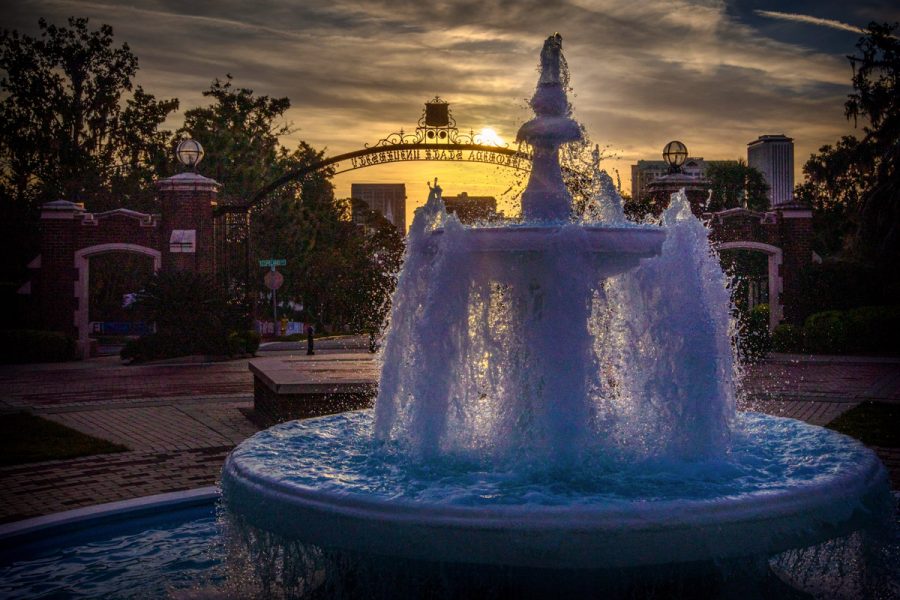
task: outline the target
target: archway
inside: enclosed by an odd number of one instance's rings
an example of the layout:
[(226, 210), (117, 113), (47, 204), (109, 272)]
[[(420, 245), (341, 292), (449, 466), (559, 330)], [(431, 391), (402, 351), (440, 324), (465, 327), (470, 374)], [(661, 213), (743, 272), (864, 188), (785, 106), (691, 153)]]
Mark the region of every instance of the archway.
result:
[(152, 268), (155, 273), (161, 268), (162, 256), (159, 250), (141, 245), (126, 243), (104, 243), (83, 248), (74, 252), (74, 267), (76, 272), (75, 295), (77, 305), (74, 316), (74, 324), (77, 331), (77, 351), (83, 357), (90, 356), (90, 314), (89, 310), (90, 286), (90, 258), (96, 256), (113, 252), (127, 252), (146, 255), (152, 258), (153, 264)]
[(766, 243), (747, 241), (737, 241), (733, 242), (724, 242), (717, 245), (718, 251), (735, 250), (744, 250), (760, 252), (767, 256), (768, 287), (768, 297), (770, 310), (769, 325), (770, 330), (774, 329), (783, 319), (784, 311), (782, 295), (783, 289), (783, 278), (782, 274), (783, 254), (782, 249)]

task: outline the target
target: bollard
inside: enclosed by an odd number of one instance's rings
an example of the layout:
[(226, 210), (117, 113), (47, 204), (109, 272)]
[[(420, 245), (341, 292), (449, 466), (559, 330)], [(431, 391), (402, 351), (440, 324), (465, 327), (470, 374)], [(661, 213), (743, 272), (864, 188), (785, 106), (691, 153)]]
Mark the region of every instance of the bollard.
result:
[(313, 327), (308, 325), (307, 330), (307, 350), (306, 355), (315, 355), (314, 349)]

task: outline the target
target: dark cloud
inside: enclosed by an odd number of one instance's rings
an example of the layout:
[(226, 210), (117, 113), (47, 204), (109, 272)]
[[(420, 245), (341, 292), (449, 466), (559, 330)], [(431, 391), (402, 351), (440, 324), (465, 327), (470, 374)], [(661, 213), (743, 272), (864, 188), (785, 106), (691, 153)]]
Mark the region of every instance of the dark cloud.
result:
[[(293, 101), (289, 117), (299, 129), (295, 135), (335, 153), (355, 149), (401, 127), (414, 128), (423, 101), (437, 94), (450, 100), (461, 129), (493, 127), (509, 140), (528, 115), (523, 103), (533, 90), (539, 49), (546, 34), (561, 31), (571, 71), (576, 113), (596, 140), (609, 145), (620, 157), (609, 164), (625, 173), (631, 160), (657, 156), (662, 145), (671, 138), (683, 139), (693, 152), (711, 158), (744, 156), (747, 142), (762, 133), (783, 132), (796, 138), (798, 164), (805, 155), (850, 129), (841, 112), (851, 76), (844, 56), (853, 50), (854, 34), (812, 24), (761, 17), (757, 10), (801, 14), (858, 25), (898, 17), (895, 4), (869, 0), (848, 6), (841, 2), (734, 2), (671, 0), (620, 1), (606, 0), (463, 0), (451, 2), (408, 0), (206, 1), (136, 0), (127, 6), (101, 0), (27, 0), (2, 8), (4, 26), (34, 32), (39, 15), (59, 23), (71, 13), (114, 25), (118, 39), (128, 42), (141, 60), (140, 83), (159, 96), (181, 98), (183, 110), (204, 102), (201, 93), (214, 78), (232, 72), (238, 84), (272, 96), (287, 96)], [(404, 178), (409, 182), (425, 180), (427, 166), (412, 165), (368, 172), (359, 179)], [(491, 188), (490, 178), (480, 173), (470, 183), (481, 191)], [(338, 179), (339, 191), (349, 187), (350, 175)], [(455, 180), (451, 185), (459, 191), (467, 184)]]

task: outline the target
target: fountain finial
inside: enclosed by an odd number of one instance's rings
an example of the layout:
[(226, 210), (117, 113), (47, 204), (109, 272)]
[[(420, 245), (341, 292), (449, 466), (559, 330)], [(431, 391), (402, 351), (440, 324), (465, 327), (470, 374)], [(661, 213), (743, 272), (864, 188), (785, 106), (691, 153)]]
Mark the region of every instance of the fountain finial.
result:
[(561, 61), (562, 39), (561, 35), (557, 32), (547, 38), (544, 43), (541, 53), (541, 76), (538, 85), (546, 85), (561, 84)]
[(559, 162), (558, 150), (562, 144), (582, 139), (581, 126), (571, 118), (571, 108), (567, 100), (566, 89), (568, 80), (566, 63), (562, 53), (562, 37), (558, 32), (546, 38), (541, 51), (541, 75), (530, 103), (536, 117), (521, 126), (517, 135), (517, 141), (530, 143), (533, 150), (532, 169), (530, 179), (522, 198), (522, 215), (526, 222), (545, 221), (558, 222), (569, 220), (572, 216), (571, 197), (562, 178)]

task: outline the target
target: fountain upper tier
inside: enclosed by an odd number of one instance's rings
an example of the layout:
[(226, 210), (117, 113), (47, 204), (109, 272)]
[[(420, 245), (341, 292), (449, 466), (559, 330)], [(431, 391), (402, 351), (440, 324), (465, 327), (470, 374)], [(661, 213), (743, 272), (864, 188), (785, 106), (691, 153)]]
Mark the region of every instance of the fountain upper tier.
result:
[(522, 199), (522, 211), (525, 222), (543, 222), (568, 221), (572, 215), (572, 199), (563, 181), (559, 161), (559, 148), (561, 144), (581, 140), (583, 136), (581, 126), (570, 117), (571, 109), (566, 96), (567, 71), (562, 53), (562, 37), (557, 33), (547, 38), (541, 52), (541, 74), (530, 104), (537, 117), (522, 125), (517, 135), (517, 142), (526, 142), (533, 147), (533, 164), (530, 178)]
[[(509, 269), (509, 258), (523, 265), (529, 265), (530, 258), (537, 259), (559, 245), (567, 245), (572, 252), (581, 252), (591, 257), (587, 260), (593, 267), (593, 276), (600, 280), (637, 268), (641, 259), (650, 258), (659, 254), (666, 236), (664, 230), (653, 228), (568, 225), (538, 225), (514, 227), (483, 227), (466, 229), (458, 233), (466, 238), (465, 253), (494, 255), (499, 259), (493, 263), (499, 273)], [(439, 237), (444, 234), (444, 229), (438, 229), (433, 233)], [(491, 263), (486, 262), (481, 265), (483, 270), (489, 270)]]

